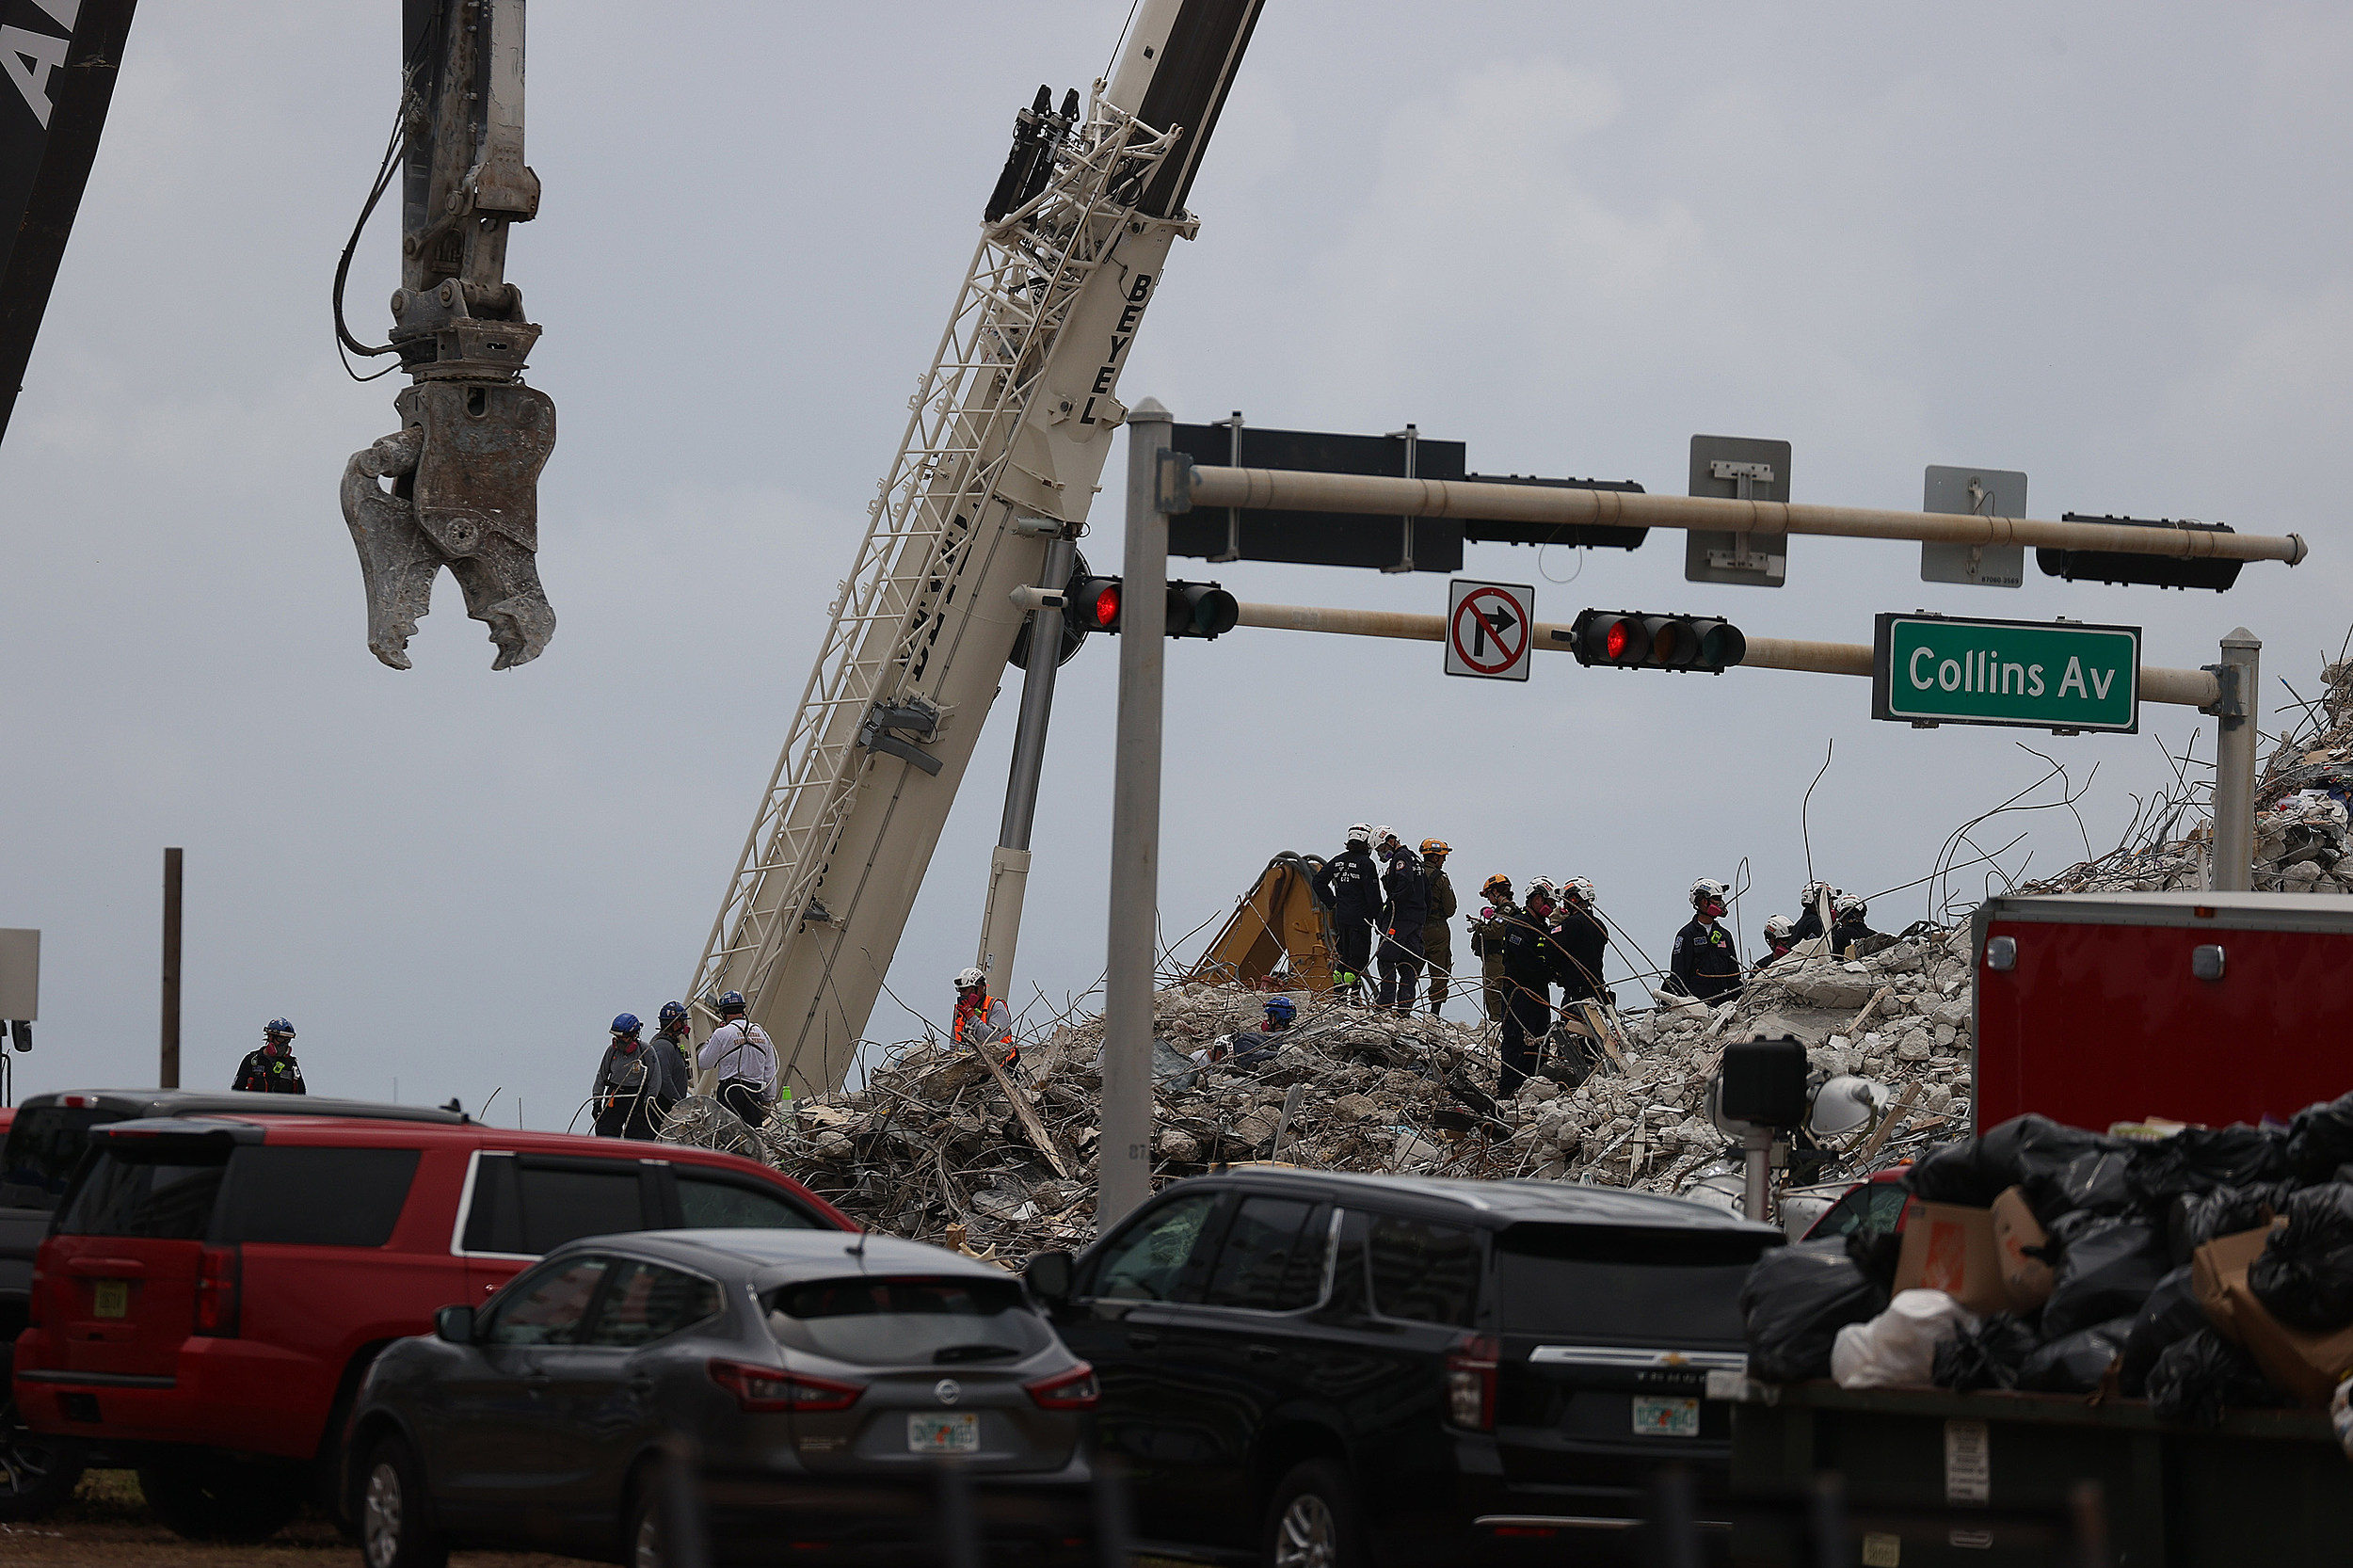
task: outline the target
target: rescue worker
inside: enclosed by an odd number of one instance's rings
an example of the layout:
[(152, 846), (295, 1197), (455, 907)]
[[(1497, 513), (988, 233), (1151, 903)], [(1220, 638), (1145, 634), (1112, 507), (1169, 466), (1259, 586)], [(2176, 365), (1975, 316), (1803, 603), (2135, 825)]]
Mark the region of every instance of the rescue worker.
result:
[(264, 1045), (243, 1058), (232, 1087), (234, 1091), (298, 1095), (307, 1095), (307, 1088), (290, 1046), (296, 1033), (289, 1020), (280, 1016), (265, 1025)]
[(1364, 973), (1371, 956), (1372, 929), (1381, 913), (1383, 900), (1380, 872), (1370, 852), (1372, 830), (1367, 824), (1351, 825), (1342, 853), (1327, 861), (1311, 881), (1316, 897), (1332, 911), (1336, 945), (1332, 974), (1334, 994), (1352, 1002), (1362, 1003)]
[(720, 1080), (715, 1095), (722, 1104), (751, 1127), (764, 1126), (776, 1097), (776, 1061), (772, 1043), (762, 1028), (747, 1020), (745, 998), (738, 991), (728, 991), (711, 1004), (723, 1021), (705, 1041), (696, 1058), (699, 1066), (716, 1071)]
[(1824, 881), (1816, 880), (1806, 883), (1801, 892), (1801, 912), (1792, 926), (1789, 934), (1792, 944), (1826, 935), (1830, 924), (1834, 922), (1834, 914), (1825, 919), (1824, 901), (1836, 898), (1836, 890)]
[(1278, 995), (1268, 1000), (1259, 1030), (1254, 1032), (1238, 1031), (1219, 1037), (1189, 1055), (1191, 1060), (1201, 1066), (1228, 1063), (1235, 1067), (1256, 1067), (1274, 1058), (1281, 1042), (1268, 1037), (1289, 1031), (1296, 1016), (1296, 1005), (1289, 997)]
[(1439, 1016), (1449, 994), (1453, 961), (1449, 922), (1458, 911), (1457, 900), (1444, 868), (1451, 848), (1442, 840), (1431, 838), (1421, 841), (1422, 871), (1427, 890), (1428, 911), (1423, 930), (1423, 952), (1429, 977), (1430, 1010), (1433, 1016)]
[(1383, 877), (1385, 899), (1381, 925), (1383, 937), (1379, 959), (1379, 1006), (1404, 1014), (1413, 1012), (1418, 977), (1424, 962), (1423, 936), (1429, 918), (1428, 889), (1419, 856), (1390, 834), (1385, 856), (1388, 867)]
[(1555, 937), (1560, 950), (1563, 1006), (1578, 1001), (1601, 1000), (1605, 994), (1603, 980), (1609, 936), (1595, 907), (1595, 890), (1590, 879), (1573, 876), (1565, 884)]
[(1490, 1022), (1499, 1026), (1505, 1019), (1507, 991), (1504, 976), (1502, 921), (1518, 911), (1510, 879), (1500, 872), (1490, 875), (1481, 886), (1481, 898), (1486, 902), (1479, 915), (1468, 921), (1470, 952), (1482, 960), (1482, 1000)]
[(665, 1001), (659, 1015), (655, 1044), (650, 1048), (661, 1078), (655, 1099), (658, 1126), (679, 1103), (690, 1095), (693, 1069), (692, 1049), (688, 1037), (691, 1022), (689, 1011), (680, 1001)]
[(1741, 966), (1730, 936), (1719, 922), (1727, 908), (1728, 888), (1715, 879), (1702, 878), (1695, 881), (1689, 891), (1695, 918), (1677, 932), (1672, 950), (1670, 984), (1685, 994), (1711, 1003), (1738, 995), (1742, 987)]
[(1506, 1101), (1514, 1096), (1533, 1069), (1535, 1051), (1549, 1032), (1551, 1021), (1550, 987), (1559, 968), (1557, 946), (1547, 925), (1553, 912), (1546, 883), (1541, 880), (1530, 887), (1524, 906), (1498, 916), (1497, 941), (1501, 948), (1505, 997), (1497, 1097)]
[(1003, 1001), (988, 994), (985, 972), (977, 968), (966, 968), (954, 977), (957, 997), (952, 1028), (952, 1043), (960, 1048), (969, 1045), (975, 1051), (989, 1050), (1009, 1073), (1018, 1065), (1018, 1051), (1013, 1036), (1010, 1013)]
[(1862, 898), (1840, 895), (1834, 904), (1835, 924), (1832, 933), (1831, 948), (1833, 953), (1844, 954), (1850, 946), (1878, 936), (1867, 924), (1867, 903)]
[(1760, 970), (1787, 954), (1794, 944), (1793, 922), (1785, 915), (1775, 914), (1768, 918), (1763, 930), (1769, 952), (1756, 962), (1755, 968)]
[(623, 1013), (613, 1018), (610, 1040), (602, 1058), (592, 1093), (596, 1103), (594, 1132), (598, 1137), (652, 1140), (657, 1132), (656, 1102), (663, 1080), (654, 1050), (641, 1040), (642, 1022), (632, 1014)]

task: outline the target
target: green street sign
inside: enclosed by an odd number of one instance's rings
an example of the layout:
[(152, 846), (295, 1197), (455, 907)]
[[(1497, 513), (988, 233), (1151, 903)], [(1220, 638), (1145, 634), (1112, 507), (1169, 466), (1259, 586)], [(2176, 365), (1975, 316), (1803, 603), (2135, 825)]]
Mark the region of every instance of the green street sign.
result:
[(1921, 615), (1882, 614), (1876, 617), (1873, 718), (1918, 724), (1971, 724), (2056, 729), (2137, 732), (2141, 632), (2136, 627), (1992, 620)]

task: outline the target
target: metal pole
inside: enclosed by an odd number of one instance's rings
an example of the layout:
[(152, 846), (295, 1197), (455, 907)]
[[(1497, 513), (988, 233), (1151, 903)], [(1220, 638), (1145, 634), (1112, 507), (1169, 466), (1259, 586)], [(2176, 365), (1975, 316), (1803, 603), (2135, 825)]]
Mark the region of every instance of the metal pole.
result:
[(2221, 664), (2216, 668), (2225, 688), (2213, 707), (2217, 715), (2217, 749), (2214, 808), (2213, 860), (2209, 885), (2217, 891), (2246, 891), (2251, 888), (2254, 789), (2256, 767), (2260, 640), (2241, 626), (2221, 639)]
[(1014, 967), (1031, 856), (1030, 846), (1065, 614), (1058, 600), (1073, 570), (1076, 546), (1068, 536), (1057, 536), (1048, 543), (1038, 590), (1057, 602), (1038, 604), (1032, 614), (1027, 666), (998, 846), (993, 854), (977, 962), (999, 997), (1007, 995)]
[(1768, 1218), (1769, 1185), (1769, 1156), (1772, 1134), (1769, 1130), (1757, 1129), (1745, 1134), (1743, 1140), (1743, 1206), (1746, 1218), (1762, 1223)]
[(159, 1086), (166, 1089), (178, 1089), (181, 1080), (181, 994), (183, 915), (183, 849), (167, 846), (164, 853), (160, 1048)]
[(1150, 1196), (1153, 1026), (1168, 523), (1159, 488), (1160, 455), (1172, 438), (1173, 415), (1155, 399), (1146, 398), (1128, 418), (1128, 462), (1112, 815), (1101, 1113), (1096, 1224), (1100, 1235)]

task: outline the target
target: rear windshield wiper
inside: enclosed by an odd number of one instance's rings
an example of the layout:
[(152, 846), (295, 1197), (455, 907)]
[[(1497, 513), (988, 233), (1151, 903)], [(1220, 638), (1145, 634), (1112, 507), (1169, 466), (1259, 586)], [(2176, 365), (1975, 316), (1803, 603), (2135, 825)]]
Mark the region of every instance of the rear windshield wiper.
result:
[(970, 1361), (1016, 1357), (1024, 1352), (1015, 1348), (994, 1344), (972, 1343), (943, 1347), (935, 1352), (933, 1359), (936, 1364), (947, 1364)]

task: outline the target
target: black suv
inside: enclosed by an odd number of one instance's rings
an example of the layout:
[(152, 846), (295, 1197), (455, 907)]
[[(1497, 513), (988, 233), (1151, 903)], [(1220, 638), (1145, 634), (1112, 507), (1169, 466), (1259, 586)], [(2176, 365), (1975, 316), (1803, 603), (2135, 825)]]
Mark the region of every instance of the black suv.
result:
[(1029, 1279), (1072, 1350), (1096, 1367), (1102, 1385), (1098, 1439), (1133, 1475), (1140, 1549), (1199, 1560), (1338, 1568), (1561, 1554), (1615, 1542), (1639, 1518), (1653, 1468), (1678, 1460), (1694, 1470), (1703, 1504), (1728, 1492), (1729, 1406), (1706, 1397), (1708, 1374), (1745, 1368), (1737, 1297), (1750, 1265), (1781, 1233), (1683, 1200), (1586, 1186), (1368, 1176), (1262, 1165), (1172, 1184), (1075, 1261), (1054, 1253), (1032, 1260)]
[(90, 1454), (79, 1440), (39, 1436), (23, 1426), (9, 1389), (13, 1342), (26, 1324), (34, 1260), (95, 1127), (119, 1121), (264, 1110), (308, 1115), (463, 1124), (468, 1118), (458, 1112), (325, 1097), (294, 1098), (262, 1094), (148, 1089), (113, 1089), (49, 1093), (29, 1096), (18, 1110), (0, 1150), (0, 1521), (38, 1517), (68, 1496)]

